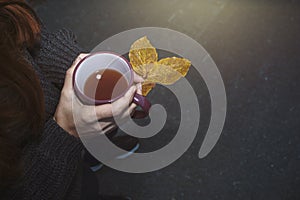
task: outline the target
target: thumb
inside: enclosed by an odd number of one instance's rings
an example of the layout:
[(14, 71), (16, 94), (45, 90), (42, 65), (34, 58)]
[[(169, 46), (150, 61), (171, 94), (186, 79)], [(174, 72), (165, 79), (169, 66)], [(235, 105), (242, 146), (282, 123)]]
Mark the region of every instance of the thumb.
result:
[(124, 97), (122, 97), (124, 101), (125, 101), (129, 104), (128, 105), (133, 101), (133, 98), (137, 90), (137, 88), (134, 84), (133, 86), (131, 86), (129, 90), (125, 93)]
[(137, 83), (141, 83), (145, 81), (142, 77), (138, 75), (134, 72), (134, 82)]
[(75, 69), (75, 68), (80, 61), (84, 58), (90, 54), (85, 53), (81, 53), (74, 61), (71, 67), (67, 70), (66, 74), (65, 79), (64, 87), (69, 88), (73, 87), (72, 86), (72, 79), (73, 73)]
[(133, 99), (135, 93), (137, 89), (135, 85), (133, 86), (131, 86), (129, 90), (125, 93), (125, 95), (113, 103), (113, 111), (114, 115), (120, 115), (122, 113), (126, 110), (127, 110)]

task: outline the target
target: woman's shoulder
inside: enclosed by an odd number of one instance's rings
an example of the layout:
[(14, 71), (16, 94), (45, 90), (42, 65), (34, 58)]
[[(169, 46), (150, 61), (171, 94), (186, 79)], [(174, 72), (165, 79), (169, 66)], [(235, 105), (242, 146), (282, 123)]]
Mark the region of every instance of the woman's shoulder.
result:
[(64, 28), (54, 32), (49, 32), (46, 28), (42, 28), (41, 33), (41, 37), (39, 53), (36, 57), (36, 62), (40, 65), (63, 68), (66, 70), (70, 67), (72, 63), (75, 59), (83, 50), (77, 43), (77, 39), (74, 33), (69, 30)]
[(44, 26), (42, 26), (41, 31), (41, 42), (46, 42), (48, 41), (53, 42), (57, 42), (53, 40), (55, 40), (69, 42), (73, 43), (77, 43), (77, 37), (74, 33), (74, 32), (69, 29), (65, 28), (60, 29), (56, 31), (50, 31)]

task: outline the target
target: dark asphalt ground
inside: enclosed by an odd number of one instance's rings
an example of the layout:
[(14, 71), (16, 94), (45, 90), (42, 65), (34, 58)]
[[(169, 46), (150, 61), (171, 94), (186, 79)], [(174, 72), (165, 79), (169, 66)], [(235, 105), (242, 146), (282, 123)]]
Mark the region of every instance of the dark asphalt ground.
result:
[[(191, 146), (183, 156), (171, 165), (158, 171), (144, 174), (131, 174), (117, 171), (107, 167), (98, 172), (101, 192), (107, 194), (127, 194), (137, 199), (146, 200), (201, 199), (205, 200), (220, 199), (250, 199), (259, 200), (300, 199), (300, 108), (299, 103), (300, 97), (299, 84), (300, 70), (300, 2), (295, 0), (277, 1), (239, 0), (169, 0), (165, 1), (153, 0), (62, 0), (34, 1), (34, 7), (50, 30), (55, 30), (65, 27), (72, 29), (78, 35), (78, 42), (89, 51), (103, 40), (118, 33), (132, 28), (152, 26), (169, 28), (186, 34), (200, 43), (213, 58), (223, 78), (227, 94), (228, 108), (226, 121), (221, 137), (212, 152), (203, 159), (198, 159), (198, 153), (209, 124), (210, 114), (210, 100), (207, 88), (202, 78), (191, 69), (188, 78), (198, 95), (201, 117), (200, 127), (196, 138)], [(172, 94), (163, 87), (157, 87), (149, 96), (151, 101), (169, 105), (169, 109), (173, 117), (166, 125), (163, 132), (150, 139), (141, 140), (141, 152), (158, 149), (171, 141), (176, 133), (180, 118), (176, 114), (176, 101), (171, 98)]]

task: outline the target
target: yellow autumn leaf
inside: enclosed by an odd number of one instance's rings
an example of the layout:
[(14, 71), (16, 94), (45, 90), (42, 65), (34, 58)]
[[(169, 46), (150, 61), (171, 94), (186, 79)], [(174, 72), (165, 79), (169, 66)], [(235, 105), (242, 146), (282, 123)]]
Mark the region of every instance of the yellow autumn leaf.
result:
[(155, 49), (147, 38), (148, 37), (143, 37), (133, 43), (130, 49), (129, 56), (130, 62), (135, 72), (140, 75), (144, 77), (147, 72), (143, 65), (153, 63), (158, 61), (158, 57), (156, 49)]
[(142, 85), (142, 94), (145, 96), (154, 88), (156, 83), (159, 83), (165, 85), (170, 85), (176, 82), (182, 77), (186, 76), (190, 66), (191, 66), (191, 62), (184, 58), (170, 57), (172, 58), (165, 58), (158, 61), (158, 55), (156, 50), (147, 38), (148, 37), (144, 37), (139, 39), (133, 43), (130, 49), (129, 56), (130, 62), (132, 66), (134, 71), (139, 75), (143, 77), (145, 81)]
[(142, 84), (142, 94), (143, 96), (147, 96), (150, 91), (154, 88), (156, 84), (151, 82), (145, 82), (143, 83)]
[(180, 73), (183, 77), (186, 76), (186, 75), (188, 71), (190, 66), (191, 66), (191, 62), (188, 60), (184, 58), (170, 57), (172, 58), (166, 58), (162, 59), (157, 63), (164, 65), (166, 65), (172, 68)]
[(162, 84), (166, 85), (170, 85), (174, 83), (182, 77), (182, 75), (171, 67), (169, 67), (169, 66), (156, 63), (152, 63), (154, 64), (148, 64), (152, 67), (148, 67), (149, 71), (146, 76), (145, 80), (149, 82), (153, 82)]

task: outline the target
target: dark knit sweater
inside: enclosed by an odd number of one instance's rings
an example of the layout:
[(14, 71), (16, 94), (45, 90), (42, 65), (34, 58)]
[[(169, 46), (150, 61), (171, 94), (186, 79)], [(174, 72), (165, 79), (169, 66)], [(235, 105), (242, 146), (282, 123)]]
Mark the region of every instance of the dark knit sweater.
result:
[(44, 126), (44, 130), (40, 140), (27, 146), (24, 150), (23, 154), (24, 166), (24, 174), (21, 180), (12, 188), (5, 192), (4, 196), (0, 197), (2, 199), (31, 200), (70, 199), (75, 200), (80, 198), (81, 186), (81, 153), (83, 146), (78, 138), (73, 137), (63, 130), (53, 119), (54, 114), (60, 97), (60, 90), (63, 85), (66, 70), (70, 67), (72, 63), (82, 50), (77, 45), (74, 35), (69, 31), (65, 30), (61, 30), (53, 34), (43, 30), (42, 34), (40, 51), (34, 56), (26, 50), (24, 51), (25, 57), (31, 64), (39, 77), (44, 94), (47, 120)]

